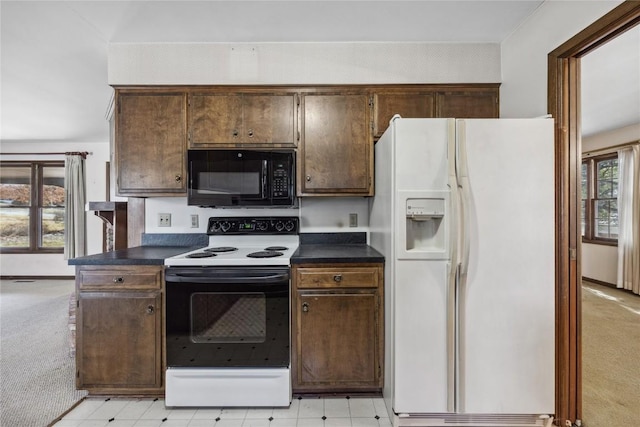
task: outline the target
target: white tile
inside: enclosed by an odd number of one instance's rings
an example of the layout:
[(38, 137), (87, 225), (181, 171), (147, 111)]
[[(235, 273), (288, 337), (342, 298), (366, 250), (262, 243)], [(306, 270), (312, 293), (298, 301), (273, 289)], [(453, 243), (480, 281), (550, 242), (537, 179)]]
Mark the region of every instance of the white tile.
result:
[(197, 409), (191, 408), (172, 408), (167, 416), (167, 420), (191, 420), (196, 413)]
[(327, 427), (351, 427), (352, 423), (350, 418), (327, 418), (324, 422), (324, 426)]
[(188, 427), (213, 427), (216, 423), (214, 419), (193, 419), (189, 422)]
[(166, 408), (163, 400), (156, 400), (158, 401), (153, 401), (149, 408), (145, 412), (139, 419), (156, 419), (161, 420), (168, 417), (171, 411), (171, 410)]
[(373, 401), (376, 414), (382, 418), (388, 418), (388, 412), (383, 398), (372, 398)]
[(115, 417), (127, 404), (128, 402), (124, 400), (107, 399), (92, 413), (85, 418), (90, 419), (97, 419), (108, 420)]
[(297, 418), (300, 404), (300, 399), (294, 399), (288, 408), (274, 408), (271, 416), (275, 419), (284, 418)]
[(108, 421), (104, 420), (90, 420), (84, 419), (79, 425), (79, 427), (105, 427), (108, 423)]
[(252, 419), (246, 418), (248, 419), (245, 419), (242, 425), (242, 427), (269, 427), (270, 423), (271, 422), (267, 419)]
[(378, 421), (376, 418), (372, 417), (367, 417), (365, 418), (351, 418), (352, 424), (353, 427), (378, 427), (379, 425)]
[(161, 426), (164, 427), (188, 427), (190, 420), (182, 419), (177, 419), (171, 420), (167, 419), (166, 421), (162, 422)]
[(108, 422), (108, 427), (134, 427), (136, 422), (136, 420), (127, 419), (121, 420), (114, 419), (113, 421)]
[(320, 418), (300, 418), (302, 419), (298, 419), (297, 426), (298, 427), (324, 427), (324, 421)]
[(151, 406), (153, 402), (151, 399), (138, 399), (134, 400), (128, 400), (126, 405), (116, 415), (116, 419), (125, 419), (138, 420)]
[(161, 420), (138, 420), (134, 425), (134, 427), (159, 427), (163, 424)]
[(349, 398), (349, 403), (351, 418), (355, 418), (374, 417), (376, 414), (375, 409), (372, 398)]
[(221, 411), (220, 418), (224, 420), (225, 419), (238, 419), (243, 420), (246, 416), (247, 412), (247, 408), (223, 408)]
[(317, 418), (321, 419), (324, 414), (324, 403), (323, 399), (315, 399), (304, 399), (300, 400), (300, 405), (298, 413), (298, 419), (307, 418)]
[(273, 410), (273, 408), (250, 408), (249, 410), (248, 408), (245, 419), (267, 419), (272, 416)]
[(83, 420), (68, 420), (62, 419), (53, 425), (53, 427), (78, 427), (82, 421)]
[(324, 415), (328, 418), (350, 418), (349, 402), (346, 398), (324, 398)]
[(221, 413), (222, 408), (200, 408), (202, 409), (197, 409), (193, 417), (193, 420), (206, 419), (216, 420), (214, 419), (218, 417), (219, 417)]
[(222, 419), (217, 422), (216, 421), (215, 427), (242, 427), (243, 419)]
[(381, 417), (378, 421), (380, 427), (392, 427), (392, 425), (390, 419), (385, 417)]
[(297, 418), (274, 418), (269, 425), (271, 427), (296, 427), (297, 423)]

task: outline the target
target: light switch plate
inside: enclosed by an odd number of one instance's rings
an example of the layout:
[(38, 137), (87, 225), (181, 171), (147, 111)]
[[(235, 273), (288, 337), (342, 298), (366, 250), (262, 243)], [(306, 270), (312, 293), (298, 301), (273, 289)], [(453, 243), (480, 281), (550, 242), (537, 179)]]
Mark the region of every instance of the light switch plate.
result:
[(349, 227), (357, 227), (358, 225), (358, 214), (356, 213), (350, 213), (349, 216)]
[(191, 217), (191, 228), (198, 228), (199, 226), (199, 218), (197, 214), (192, 214)]

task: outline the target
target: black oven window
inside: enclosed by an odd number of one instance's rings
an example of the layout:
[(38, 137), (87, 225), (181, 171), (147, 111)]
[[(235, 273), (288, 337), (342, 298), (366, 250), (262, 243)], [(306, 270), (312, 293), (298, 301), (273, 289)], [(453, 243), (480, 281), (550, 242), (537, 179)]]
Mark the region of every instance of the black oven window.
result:
[(191, 340), (195, 343), (263, 343), (266, 338), (266, 299), (264, 293), (217, 293), (204, 292), (191, 294)]

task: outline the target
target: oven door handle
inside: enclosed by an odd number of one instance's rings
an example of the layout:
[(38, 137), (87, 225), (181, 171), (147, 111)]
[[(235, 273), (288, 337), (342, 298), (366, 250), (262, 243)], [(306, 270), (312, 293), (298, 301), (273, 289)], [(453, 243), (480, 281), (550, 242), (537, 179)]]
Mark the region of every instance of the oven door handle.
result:
[(230, 283), (257, 284), (263, 284), (289, 282), (289, 273), (284, 273), (260, 276), (225, 276), (207, 275), (188, 273), (167, 273), (165, 276), (165, 281), (175, 283), (221, 284)]

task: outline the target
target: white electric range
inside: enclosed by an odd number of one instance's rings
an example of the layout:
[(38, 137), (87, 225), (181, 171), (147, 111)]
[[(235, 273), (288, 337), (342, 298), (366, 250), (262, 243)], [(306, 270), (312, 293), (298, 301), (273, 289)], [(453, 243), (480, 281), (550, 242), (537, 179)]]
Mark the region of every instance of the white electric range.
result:
[(167, 360), (165, 405), (170, 406), (226, 407), (235, 406), (289, 406), (291, 399), (290, 352), (290, 258), (299, 245), (297, 217), (209, 218), (207, 233), (209, 237), (209, 246), (165, 259), (166, 305), (166, 338)]

